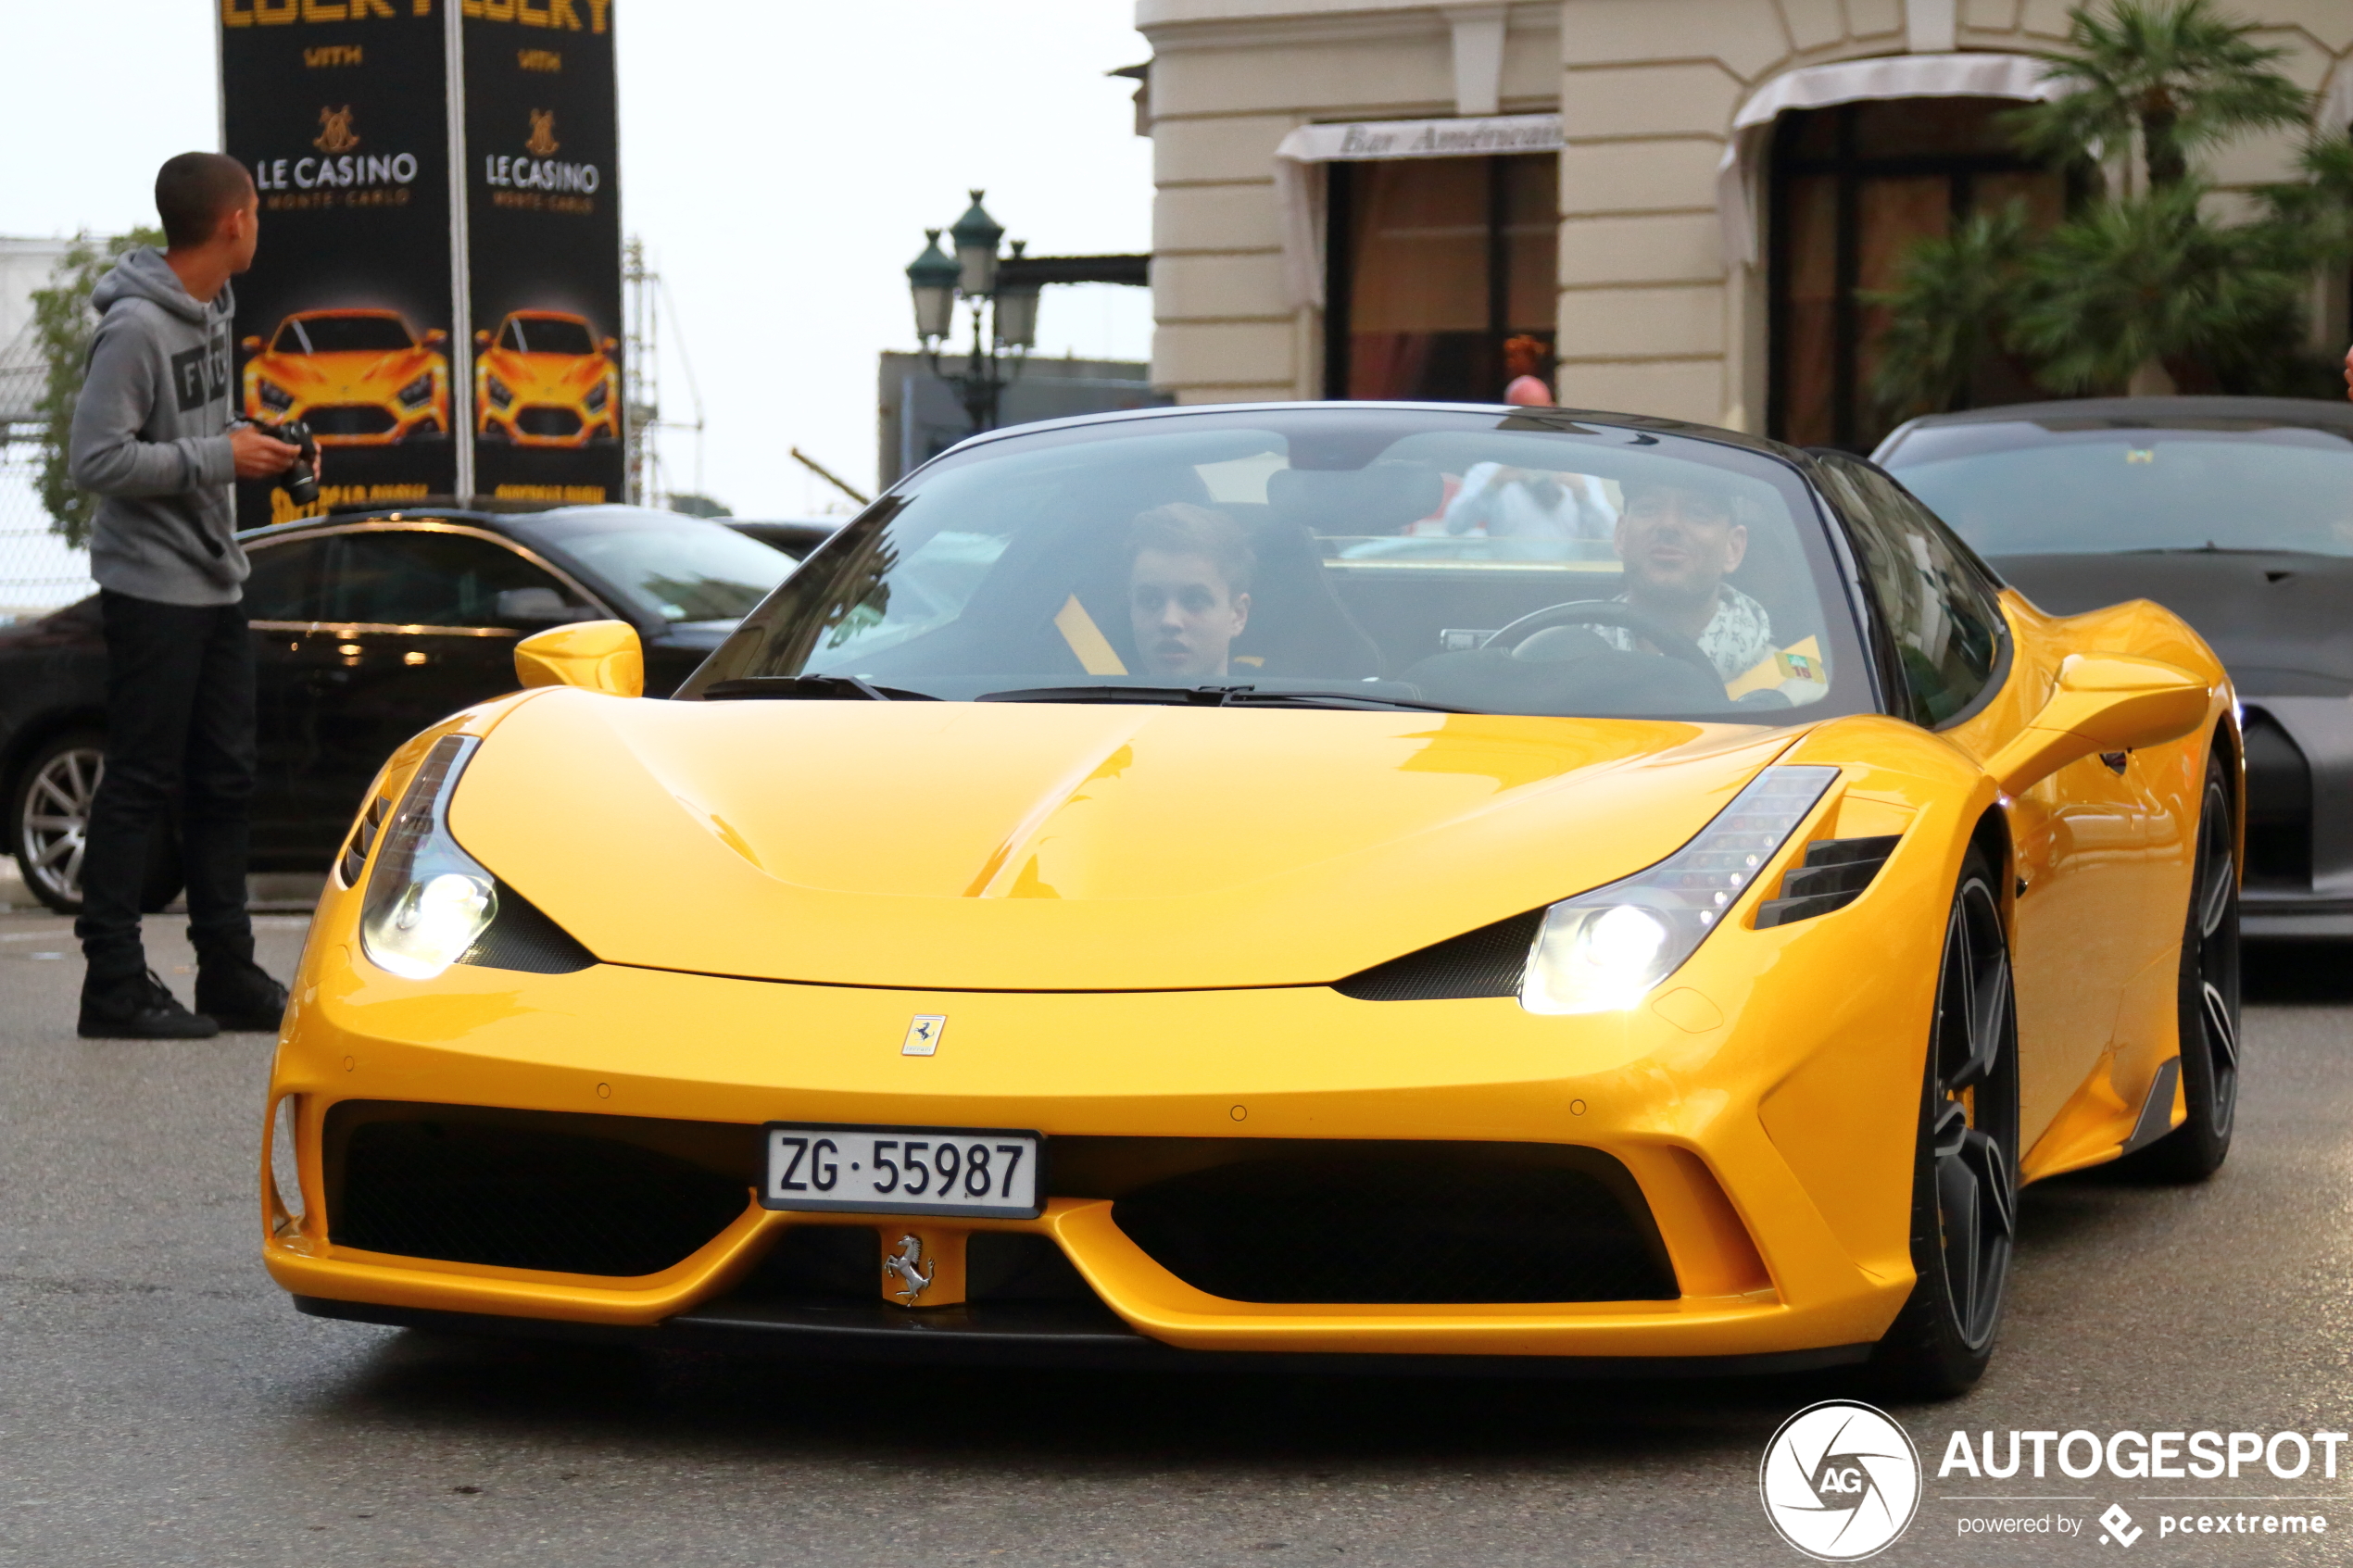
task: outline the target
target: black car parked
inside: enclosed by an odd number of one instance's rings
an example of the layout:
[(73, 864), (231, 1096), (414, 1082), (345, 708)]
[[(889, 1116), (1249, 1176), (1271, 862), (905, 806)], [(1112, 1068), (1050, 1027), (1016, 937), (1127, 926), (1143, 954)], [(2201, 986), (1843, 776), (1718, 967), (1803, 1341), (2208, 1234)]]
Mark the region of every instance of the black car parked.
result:
[[(514, 513), (461, 510), (346, 512), (255, 531), (243, 537), (254, 566), (245, 595), (257, 653), (259, 771), (251, 861), (256, 871), (324, 870), (366, 785), (389, 752), (417, 731), (464, 705), (515, 689), (511, 650), (518, 638), (565, 622), (610, 617), (633, 623), (644, 644), (648, 695), (666, 696), (793, 567), (788, 557), (711, 521), (635, 507), (597, 506)], [(100, 773), (105, 733), (104, 652), (95, 597), (0, 633), (0, 798), (8, 804), (3, 831), (31, 891), (54, 909), (74, 912), (88, 808)], [(158, 908), (179, 886), (174, 845), (155, 845), (148, 901)]]
[(1874, 455), (2024, 595), (2047, 612), (2069, 615), (2133, 598), (2152, 599), (2189, 621), (2227, 665), (2243, 705), (2246, 797), (2243, 930), (2252, 936), (2353, 937), (2353, 406), (2322, 401), (2224, 397), (2146, 397), (2040, 403), (1922, 417), (1895, 431)]
[(717, 519), (725, 526), (790, 557), (796, 563), (805, 558), (850, 520), (846, 517), (794, 520), (757, 520), (730, 518)]

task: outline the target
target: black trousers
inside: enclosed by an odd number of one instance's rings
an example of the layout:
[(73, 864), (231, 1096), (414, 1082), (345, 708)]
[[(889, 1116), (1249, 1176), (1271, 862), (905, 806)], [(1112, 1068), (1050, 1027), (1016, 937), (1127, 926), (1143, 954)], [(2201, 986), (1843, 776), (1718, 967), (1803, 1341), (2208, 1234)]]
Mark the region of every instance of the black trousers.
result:
[(202, 963), (223, 958), (250, 960), (253, 945), (245, 884), (256, 770), (255, 659), (243, 604), (184, 608), (105, 590), (100, 595), (107, 662), (107, 738), (105, 772), (94, 803), (82, 872), (83, 909), (76, 926), (92, 980), (101, 982), (140, 973), (147, 967), (139, 929), (150, 834), (166, 831), (175, 792), (180, 799), (182, 856), (191, 940)]

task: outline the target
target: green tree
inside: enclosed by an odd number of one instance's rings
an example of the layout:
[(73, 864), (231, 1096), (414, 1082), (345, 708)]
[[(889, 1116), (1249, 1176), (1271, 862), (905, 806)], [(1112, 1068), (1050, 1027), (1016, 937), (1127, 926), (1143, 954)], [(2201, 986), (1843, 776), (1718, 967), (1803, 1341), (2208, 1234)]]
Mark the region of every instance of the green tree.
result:
[(2316, 268), (2341, 265), (2353, 257), (2353, 138), (2337, 134), (2314, 138), (2300, 153), (2298, 180), (2263, 187), (2260, 195), (2268, 211), (2269, 228), (2280, 247), (2279, 263)]
[(1873, 392), (1883, 407), (1902, 418), (1953, 408), (1964, 397), (1984, 366), (2002, 354), (2031, 242), (2023, 204), (2013, 203), (1999, 213), (1974, 215), (1951, 234), (1918, 243), (1903, 258), (1894, 290), (1865, 295), (1869, 302), (1893, 307), (1890, 322), (1880, 341)]
[(2125, 155), (2136, 144), (2150, 189), (2177, 184), (2189, 178), (2191, 155), (2252, 132), (2299, 127), (2309, 123), (2310, 96), (2271, 66), (2288, 52), (2252, 42), (2252, 27), (2220, 16), (2208, 0), (2114, 0), (2105, 15), (2081, 4), (2070, 10), (2067, 45), (2037, 56), (2052, 78), (2070, 88), (2064, 96), (2013, 112), (2007, 119), (2013, 137), (2025, 153), (2062, 166)]
[(1914, 248), (1894, 289), (1872, 298), (1891, 310), (1872, 392), (1888, 410), (1906, 414), (1956, 407), (1984, 363), (2006, 350), (2053, 392), (2164, 394), (2180, 389), (2284, 393), (2309, 390), (2318, 362), (2305, 344), (2306, 297), (2314, 268), (2353, 251), (2353, 155), (2338, 140), (2308, 146), (2299, 181), (2262, 191), (2252, 220), (2222, 224), (2191, 159), (2246, 133), (2310, 125), (2311, 97), (2271, 67), (2286, 51), (2255, 43), (2251, 27), (2220, 16), (2208, 0), (2115, 0), (2073, 7), (2067, 47), (2040, 56), (2068, 94), (2004, 117), (2008, 130), (2026, 154), (2081, 171), (2107, 163), (2126, 171), (2121, 196), (2095, 193), (2055, 229), (2037, 236), (1985, 221)]
[(2198, 367), (2219, 379), (2223, 367), (2237, 367), (2250, 344), (2276, 345), (2284, 328), (2291, 339), (2299, 332), (2305, 277), (2275, 263), (2272, 238), (2255, 227), (2221, 228), (2201, 219), (2201, 182), (2186, 179), (2133, 198), (2101, 205), (2054, 231), (2024, 258), (2024, 286), (2008, 340), (2037, 366), (2038, 379), (2057, 392), (2082, 395), (2122, 388), (2132, 395), (2165, 395), (2177, 389), (2171, 366)]
[(100, 238), (81, 232), (52, 271), (47, 286), (32, 292), (35, 331), (45, 369), (43, 394), (38, 406), (44, 426), (37, 442), (40, 457), (39, 491), (53, 529), (77, 546), (87, 545), (96, 498), (72, 484), (68, 468), (71, 424), (97, 322), (88, 300), (98, 281), (122, 254), (140, 245), (161, 245), (161, 232), (142, 227), (121, 236)]

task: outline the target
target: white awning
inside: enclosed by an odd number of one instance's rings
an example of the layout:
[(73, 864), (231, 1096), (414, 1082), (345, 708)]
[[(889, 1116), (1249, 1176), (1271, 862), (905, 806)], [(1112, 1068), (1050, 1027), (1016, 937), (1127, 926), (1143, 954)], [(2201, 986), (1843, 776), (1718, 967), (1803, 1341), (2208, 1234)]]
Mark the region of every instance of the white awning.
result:
[(1952, 53), (1883, 56), (1804, 68), (1770, 80), (1737, 110), (1718, 170), (1718, 206), (1727, 263), (1754, 266), (1758, 258), (1754, 199), (1757, 171), (1774, 121), (1783, 113), (1861, 101), (1925, 97), (1998, 97), (2025, 101), (2056, 99), (2068, 89), (2047, 78), (2042, 62), (2022, 55)]
[(1556, 151), (1563, 144), (1561, 118), (1557, 113), (1428, 119), (1324, 123), (1299, 126), (1286, 136), (1275, 153), (1275, 182), (1281, 226), (1287, 291), (1294, 307), (1324, 305), (1324, 182), (1312, 171), (1312, 166), (1332, 162), (1476, 157)]

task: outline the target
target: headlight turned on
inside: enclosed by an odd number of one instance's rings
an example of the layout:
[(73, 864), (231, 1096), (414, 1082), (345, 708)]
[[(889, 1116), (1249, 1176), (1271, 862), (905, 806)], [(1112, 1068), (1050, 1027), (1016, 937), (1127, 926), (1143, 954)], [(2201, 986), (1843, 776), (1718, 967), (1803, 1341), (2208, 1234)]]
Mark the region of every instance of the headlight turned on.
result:
[(1638, 1002), (1690, 958), (1736, 897), (1755, 880), (1838, 775), (1835, 766), (1785, 766), (1766, 769), (1685, 847), (1645, 872), (1551, 906), (1533, 946), (1523, 979), (1520, 1004), (1530, 1012), (1558, 1016), (1623, 1010)]
[(370, 960), (391, 973), (411, 979), (431, 979), (442, 973), (476, 942), (497, 914), (496, 877), (458, 846), (446, 822), (447, 807), (465, 765), (478, 744), (478, 737), (447, 735), (437, 741), (409, 784), (384, 835), (369, 880), (360, 920), (361, 945)]

